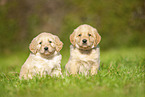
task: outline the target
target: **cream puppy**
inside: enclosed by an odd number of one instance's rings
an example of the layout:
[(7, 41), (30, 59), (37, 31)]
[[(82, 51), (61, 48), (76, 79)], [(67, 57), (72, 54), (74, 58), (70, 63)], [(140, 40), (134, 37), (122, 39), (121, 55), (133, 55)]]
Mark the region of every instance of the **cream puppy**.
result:
[(21, 69), (19, 78), (22, 79), (20, 78), (24, 77), (24, 79), (32, 79), (33, 76), (40, 75), (42, 77), (43, 75), (58, 76), (62, 75), (61, 71), (61, 67), (60, 65), (62, 57), (60, 53), (59, 52), (62, 48), (63, 44), (58, 37), (49, 33), (43, 32), (33, 39), (29, 46), (29, 48), (31, 52), (25, 63), (23, 65)]
[(97, 30), (89, 25), (85, 24), (83, 25), (81, 25), (75, 29), (73, 33), (70, 36), (70, 40), (72, 44), (70, 47), (70, 57), (68, 62), (65, 67), (67, 71), (67, 74), (81, 74), (86, 75), (90, 74), (92, 75), (97, 74), (97, 70), (99, 69), (100, 63), (100, 54), (99, 45), (98, 45), (101, 40), (101, 36), (98, 34)]

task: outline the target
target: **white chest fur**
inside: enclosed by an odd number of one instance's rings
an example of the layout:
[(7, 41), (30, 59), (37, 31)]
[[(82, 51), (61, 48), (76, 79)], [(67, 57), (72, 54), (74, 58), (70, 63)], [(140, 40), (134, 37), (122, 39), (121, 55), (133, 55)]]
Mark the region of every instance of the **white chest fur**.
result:
[[(70, 49), (70, 57), (69, 61), (67, 65), (72, 64), (75, 66), (76, 65), (78, 71), (77, 71), (80, 75), (81, 73), (87, 75), (88, 75), (90, 70), (91, 70), (92, 73), (93, 71), (93, 67), (95, 71), (96, 70), (97, 70), (100, 64), (100, 53), (99, 46), (96, 47), (91, 49), (92, 50), (81, 50), (75, 47), (74, 48), (71, 44)], [(69, 67), (72, 68), (74, 67)], [(96, 71), (95, 72), (96, 74)]]
[(53, 55), (46, 58), (40, 56), (40, 55), (38, 52), (36, 55), (32, 54), (30, 54), (29, 58), (31, 62), (31, 63), (28, 64), (28, 66), (31, 70), (32, 73), (39, 73), (37, 72), (41, 73), (44, 73), (45, 72), (49, 74), (51, 74), (52, 70), (56, 68), (59, 68), (60, 69), (61, 58), (62, 58), (61, 54), (60, 54), (56, 52), (53, 54)]
[(86, 50), (82, 51), (84, 50), (78, 50), (80, 49), (73, 47), (72, 45), (70, 46), (71, 50), (70, 52), (71, 56), (70, 54), (71, 58), (72, 59), (86, 61), (94, 61), (94, 62), (98, 60), (100, 56), (100, 52), (99, 47), (98, 45), (97, 47), (92, 49), (93, 50), (86, 51), (88, 50), (84, 51)]

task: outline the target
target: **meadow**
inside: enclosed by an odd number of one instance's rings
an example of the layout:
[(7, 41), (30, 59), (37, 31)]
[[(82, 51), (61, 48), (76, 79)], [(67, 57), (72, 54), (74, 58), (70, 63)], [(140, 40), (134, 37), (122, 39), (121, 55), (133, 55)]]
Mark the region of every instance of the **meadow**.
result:
[(144, 84), (144, 77), (145, 55), (145, 48), (141, 47), (143, 48), (127, 48), (113, 49), (102, 51), (101, 52), (101, 63), (100, 70), (97, 75), (93, 76), (86, 76), (86, 77), (81, 75), (73, 76), (65, 76), (65, 70), (64, 68), (67, 61), (69, 57), (69, 50), (62, 50), (61, 53), (63, 55), (62, 64), (62, 71), (64, 75), (64, 78), (52, 78), (49, 76), (41, 78), (36, 77), (31, 80), (19, 80), (19, 76), (20, 68), (27, 58), (30, 52), (28, 51), (24, 52), (14, 52), (10, 54), (5, 54), (0, 56), (0, 97), (143, 97), (145, 96), (144, 89), (145, 85)]
[[(144, 89), (145, 85), (144, 77), (145, 55), (145, 37), (144, 39), (145, 31), (145, 21), (144, 7), (145, 3), (144, 0), (34, 0), (0, 0), (0, 97), (145, 97)], [(53, 34), (57, 35), (64, 44), (61, 54), (63, 55), (61, 67), (65, 78), (52, 78), (49, 76), (41, 78), (36, 77), (31, 80), (19, 80), (19, 74), (21, 67), (29, 55), (28, 45), (34, 37), (42, 32), (50, 32)], [(76, 27), (83, 24), (88, 24), (92, 26), (97, 29), (102, 38), (101, 42), (99, 45), (101, 48), (101, 57), (100, 70), (97, 75), (93, 76), (84, 76), (80, 75), (74, 76), (65, 76), (65, 64), (67, 63), (69, 56), (69, 48), (70, 43), (69, 37)]]

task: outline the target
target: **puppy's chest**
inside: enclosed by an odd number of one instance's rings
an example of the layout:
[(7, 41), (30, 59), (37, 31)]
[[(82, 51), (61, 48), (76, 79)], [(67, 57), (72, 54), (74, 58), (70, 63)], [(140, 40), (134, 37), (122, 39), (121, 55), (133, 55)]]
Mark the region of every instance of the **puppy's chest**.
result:
[(98, 52), (95, 50), (89, 51), (91, 52), (87, 51), (81, 51), (77, 49), (73, 49), (75, 50), (72, 50), (71, 55), (72, 58), (78, 60), (82, 61), (80, 60), (85, 61), (89, 61), (87, 62), (91, 61), (93, 62), (97, 61), (98, 58), (99, 60), (99, 52)]
[(52, 59), (48, 59), (37, 57), (34, 59), (35, 64), (34, 62), (34, 67), (39, 69), (44, 68), (48, 69), (46, 68), (52, 68), (56, 67), (59, 63), (59, 61), (60, 61), (58, 57), (56, 57)]

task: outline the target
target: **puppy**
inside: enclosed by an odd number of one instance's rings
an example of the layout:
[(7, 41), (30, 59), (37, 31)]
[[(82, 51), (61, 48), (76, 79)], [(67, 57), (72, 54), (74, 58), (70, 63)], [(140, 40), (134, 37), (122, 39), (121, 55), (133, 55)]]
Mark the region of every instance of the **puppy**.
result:
[(59, 52), (62, 48), (63, 44), (58, 37), (49, 33), (44, 32), (40, 34), (32, 40), (29, 46), (29, 48), (31, 52), (28, 58), (24, 64), (23, 65), (21, 69), (19, 78), (22, 79), (20, 78), (24, 77), (24, 79), (32, 79), (33, 76), (40, 75), (42, 77), (43, 75), (58, 76), (62, 75), (61, 71), (61, 67), (60, 65), (62, 57), (60, 53)]
[(73, 33), (70, 36), (70, 42), (73, 44), (70, 47), (70, 57), (68, 62), (65, 67), (67, 72), (67, 74), (78, 74), (89, 75), (89, 74), (93, 75), (97, 74), (97, 70), (99, 69), (100, 63), (100, 55), (99, 44), (101, 40), (101, 36), (98, 34), (97, 30), (89, 25), (85, 24), (83, 25), (81, 25), (75, 29)]

